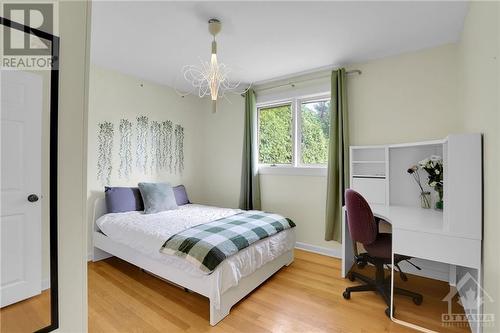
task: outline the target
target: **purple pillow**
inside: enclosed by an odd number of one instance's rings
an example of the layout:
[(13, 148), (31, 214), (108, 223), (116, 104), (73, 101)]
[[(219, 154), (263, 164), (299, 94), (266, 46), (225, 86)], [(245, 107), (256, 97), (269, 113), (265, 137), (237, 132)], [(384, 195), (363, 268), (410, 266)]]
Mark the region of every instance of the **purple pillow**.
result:
[(144, 205), (142, 197), (140, 192), (137, 187), (105, 187), (105, 197), (107, 208), (107, 213), (115, 213), (133, 211), (144, 211)]
[(177, 204), (178, 206), (183, 205), (191, 203), (190, 202), (187, 195), (184, 185), (180, 185), (173, 187), (174, 196)]

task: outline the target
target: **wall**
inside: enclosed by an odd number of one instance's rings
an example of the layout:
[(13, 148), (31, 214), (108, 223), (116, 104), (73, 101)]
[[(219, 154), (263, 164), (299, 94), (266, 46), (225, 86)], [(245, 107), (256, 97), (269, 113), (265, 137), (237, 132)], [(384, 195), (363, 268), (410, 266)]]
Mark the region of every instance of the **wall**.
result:
[(58, 164), (58, 214), (59, 300), (60, 332), (87, 332), (87, 280), (86, 237), (82, 237), (86, 231), (85, 214), (86, 162), (85, 139), (86, 134), (88, 65), (89, 56), (87, 39), (90, 29), (90, 2), (82, 1), (61, 1), (59, 5), (59, 33), (61, 38), (60, 51), (59, 113)]
[(238, 208), (239, 202), (241, 178), (241, 167), (243, 143), (244, 121), (244, 98), (239, 95), (227, 94), (227, 100), (218, 101), (217, 113), (211, 113), (211, 103), (207, 100), (203, 100), (204, 107), (199, 110), (200, 119), (203, 123), (201, 131), (202, 139), (200, 143), (202, 150), (202, 167), (200, 172), (203, 191), (199, 202), (205, 204), (226, 207)]
[[(277, 212), (291, 218), (297, 225), (296, 230), (297, 242), (309, 244), (316, 246), (327, 247), (331, 247), (337, 250), (338, 243), (324, 241), (326, 194), (326, 177), (322, 176), (277, 175), (267, 175), (261, 175), (261, 186), (262, 208), (267, 211)], [(340, 252), (322, 249), (322, 251), (331, 253), (340, 257)]]
[(450, 44), (439, 47), (356, 65), (350, 67), (362, 70), (363, 75), (349, 77), (347, 86), (348, 92), (350, 139), (352, 145), (377, 144), (410, 142), (442, 138), (451, 133), (460, 132), (462, 128), (462, 118), (457, 99), (457, 44)]
[(496, 318), (496, 327), (485, 327), (485, 332), (497, 332), (500, 325), (500, 308), (498, 304), (500, 297), (500, 264), (498, 235), (500, 235), (500, 226), (497, 221), (500, 211), (498, 204), (500, 181), (498, 175), (498, 167), (500, 160), (500, 136), (498, 132), (500, 128), (500, 65), (499, 61), (500, 49), (500, 2), (471, 2), (458, 50), (458, 66), (460, 70), (459, 85), (459, 102), (464, 114), (463, 121), (466, 132), (483, 132), (484, 180), (484, 221), (483, 232), (484, 236), (483, 249), (484, 289), (493, 299), (496, 304), (485, 298), (484, 313), (494, 313)]
[[(198, 170), (202, 152), (200, 148), (201, 142), (202, 110), (202, 101), (194, 96), (181, 97), (171, 88), (142, 80), (107, 69), (91, 66), (90, 80), (88, 126), (87, 197), (87, 208), (89, 235), (92, 229), (93, 219), (93, 206), (96, 198), (103, 196), (104, 185), (97, 179), (98, 124), (104, 121), (108, 121), (114, 123), (114, 132), (111, 181), (108, 185), (117, 186), (136, 186), (139, 181), (167, 181), (173, 185), (184, 184), (192, 201), (197, 202), (201, 197), (201, 184)], [(169, 120), (184, 127), (184, 170), (182, 174), (176, 173), (149, 171), (145, 174), (137, 169), (132, 162), (132, 172), (128, 180), (118, 177), (119, 157), (119, 133), (118, 126), (120, 119), (127, 119), (132, 122), (132, 155), (135, 159), (135, 129), (136, 117), (142, 115), (148, 116), (150, 122), (154, 120), (161, 121)], [(89, 238), (89, 254), (91, 250), (91, 238)]]

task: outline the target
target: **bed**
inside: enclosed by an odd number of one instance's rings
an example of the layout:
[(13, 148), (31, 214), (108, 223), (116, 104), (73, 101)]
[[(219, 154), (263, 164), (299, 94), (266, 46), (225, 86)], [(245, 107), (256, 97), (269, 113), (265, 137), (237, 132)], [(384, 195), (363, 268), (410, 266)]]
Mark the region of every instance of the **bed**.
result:
[(170, 282), (207, 297), (210, 304), (210, 324), (214, 326), (229, 314), (231, 307), (283, 267), (293, 263), (293, 250), (295, 246), (295, 234), (293, 228), (282, 231), (254, 243), (225, 260), (211, 273), (204, 272), (185, 259), (160, 252), (162, 245), (169, 236), (190, 227), (242, 212), (238, 210), (191, 204), (180, 206), (178, 210), (163, 213), (146, 215), (139, 212), (133, 212), (106, 214), (105, 198), (98, 198), (94, 205), (93, 262), (114, 256), (133, 264)]

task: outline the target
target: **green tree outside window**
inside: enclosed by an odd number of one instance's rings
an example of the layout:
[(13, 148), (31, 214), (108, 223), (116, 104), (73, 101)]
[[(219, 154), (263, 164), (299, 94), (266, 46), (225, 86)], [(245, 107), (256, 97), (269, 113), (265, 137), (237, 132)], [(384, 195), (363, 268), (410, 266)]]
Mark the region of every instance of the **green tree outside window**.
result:
[(330, 122), (330, 100), (325, 101), (301, 103), (301, 159), (303, 164), (326, 164), (328, 160), (328, 146), (330, 130), (329, 126)]
[(265, 164), (292, 164), (292, 119), (291, 104), (279, 106), (259, 109), (259, 162)]

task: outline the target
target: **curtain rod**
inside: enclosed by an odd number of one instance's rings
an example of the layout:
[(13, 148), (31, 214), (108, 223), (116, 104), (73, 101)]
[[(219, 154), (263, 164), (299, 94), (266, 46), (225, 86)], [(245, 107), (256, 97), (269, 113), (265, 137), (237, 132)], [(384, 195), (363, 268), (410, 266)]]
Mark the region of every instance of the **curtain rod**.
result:
[[(331, 76), (331, 74), (327, 74), (329, 75), (325, 75), (312, 78), (309, 78), (301, 80), (291, 81), (284, 83), (262, 88), (261, 89), (257, 88), (254, 90), (259, 91), (263, 91), (288, 86), (292, 86), (293, 88), (296, 84), (320, 79), (325, 78), (327, 78)], [(348, 75), (355, 75), (353, 74), (361, 75), (363, 71), (356, 69), (354, 70), (346, 71), (347, 76)]]

